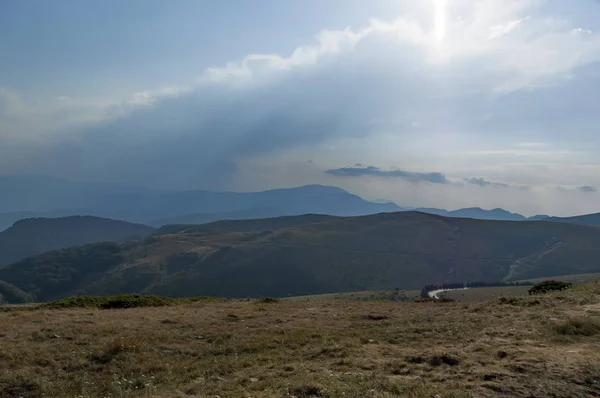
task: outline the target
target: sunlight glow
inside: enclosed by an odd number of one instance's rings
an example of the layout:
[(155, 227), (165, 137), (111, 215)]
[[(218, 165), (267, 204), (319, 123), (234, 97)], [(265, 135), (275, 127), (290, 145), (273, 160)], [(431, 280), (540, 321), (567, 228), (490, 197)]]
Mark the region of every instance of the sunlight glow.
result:
[(447, 0), (434, 0), (434, 33), (435, 37), (438, 42), (442, 42), (446, 35), (446, 14)]

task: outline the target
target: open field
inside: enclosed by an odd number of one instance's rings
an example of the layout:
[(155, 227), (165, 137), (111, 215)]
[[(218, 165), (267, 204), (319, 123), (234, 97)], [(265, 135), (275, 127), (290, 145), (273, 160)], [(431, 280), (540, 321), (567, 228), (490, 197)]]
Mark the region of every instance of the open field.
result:
[(360, 301), (375, 301), (379, 300), (388, 301), (405, 301), (414, 300), (420, 298), (420, 290), (383, 290), (379, 291), (363, 291), (339, 293), (334, 293), (315, 295), (288, 297), (284, 300), (299, 301), (320, 301), (337, 300)]
[(473, 302), (490, 300), (504, 296), (522, 296), (527, 295), (531, 286), (503, 286), (499, 287), (491, 287), (471, 288), (464, 290), (458, 290), (445, 292), (440, 294), (440, 297), (444, 297), (459, 301)]
[(578, 285), (568, 291), (540, 296), (505, 299), (481, 303), (418, 303), (330, 301), (307, 302), (286, 300), (277, 302), (251, 301), (199, 302), (156, 308), (141, 308), (121, 310), (73, 309), (64, 310), (7, 308), (0, 313), (0, 397), (275, 397), (507, 397), (587, 397), (600, 395), (600, 283)]

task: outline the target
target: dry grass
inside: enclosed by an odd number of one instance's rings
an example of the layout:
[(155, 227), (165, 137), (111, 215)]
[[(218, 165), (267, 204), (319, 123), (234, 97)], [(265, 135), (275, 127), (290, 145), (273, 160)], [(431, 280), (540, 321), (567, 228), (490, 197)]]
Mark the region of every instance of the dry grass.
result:
[(382, 397), (587, 397), (600, 395), (600, 339), (594, 331), (599, 320), (600, 284), (585, 284), (566, 291), (535, 297), (539, 304), (529, 305), (530, 297), (502, 303), (498, 300), (482, 303), (413, 303), (334, 301), (305, 302), (299, 301), (236, 301), (209, 303), (191, 303), (168, 307), (115, 310), (83, 309), (60, 310), (38, 309), (8, 310), (0, 313), (0, 397), (291, 397)]
[(333, 293), (313, 295), (288, 297), (284, 300), (299, 301), (326, 301), (335, 300), (358, 301), (374, 301), (378, 300), (387, 301), (412, 301), (420, 298), (421, 290), (380, 290), (378, 291), (362, 291), (338, 293)]
[(471, 302), (492, 300), (493, 299), (505, 296), (510, 296), (514, 297), (528, 295), (528, 291), (532, 286), (502, 286), (500, 287), (492, 287), (472, 288), (464, 290), (449, 291), (441, 294), (441, 297), (446, 297), (454, 300)]

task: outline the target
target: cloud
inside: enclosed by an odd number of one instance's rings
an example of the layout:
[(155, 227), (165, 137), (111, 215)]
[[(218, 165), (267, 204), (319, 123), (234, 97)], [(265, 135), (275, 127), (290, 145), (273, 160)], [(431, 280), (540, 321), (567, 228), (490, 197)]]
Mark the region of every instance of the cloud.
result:
[(173, 88), (166, 88), (150, 92), (138, 92), (122, 100), (116, 100), (108, 98), (75, 98), (63, 96), (58, 96), (40, 101), (26, 102), (15, 92), (0, 86), (0, 137), (6, 140), (21, 141), (44, 140), (61, 137), (66, 130), (78, 128), (78, 134), (85, 134), (88, 128), (92, 129), (96, 126), (129, 115), (137, 109), (150, 107), (161, 98), (182, 93)]
[[(568, 137), (584, 139), (595, 132), (599, 94), (592, 90), (599, 78), (576, 79), (580, 70), (600, 60), (600, 36), (540, 13), (537, 1), (497, 0), (478, 1), (456, 0), (450, 8), (455, 15), (448, 19), (444, 40), (437, 39), (427, 11), (421, 19), (418, 12), (422, 2), (404, 2), (408, 9), (398, 18), (385, 21), (374, 19), (361, 29), (324, 30), (311, 42), (283, 54), (247, 54), (225, 65), (208, 68), (187, 85), (150, 89), (120, 98), (62, 98), (26, 101), (15, 91), (0, 91), (0, 172), (40, 172), (78, 179), (104, 179), (159, 187), (233, 189), (241, 167), (254, 159), (278, 159), (295, 154), (316, 164), (349, 164), (358, 157), (368, 164), (390, 165), (401, 155), (406, 169), (427, 169), (428, 158), (439, 173), (421, 173), (361, 166), (328, 170), (328, 177), (363, 175), (447, 184), (452, 175), (473, 175), (473, 169), (451, 174), (448, 169), (458, 163), (445, 153), (459, 157), (467, 169), (475, 156), (489, 163), (491, 157), (503, 164), (508, 157), (546, 162), (579, 158), (582, 153), (567, 149), (551, 151), (532, 145), (499, 150), (498, 137), (521, 139), (531, 143)], [(460, 151), (454, 150), (452, 136), (457, 132), (467, 137)], [(281, 163), (264, 161), (272, 168), (263, 172), (265, 181)], [(473, 148), (476, 141), (489, 151)], [(312, 182), (288, 179), (288, 184)], [(424, 158), (414, 156), (416, 146)], [(304, 167), (313, 167), (303, 159)]]
[(412, 182), (429, 182), (439, 184), (448, 184), (449, 182), (443, 174), (436, 172), (425, 173), (417, 172), (411, 172), (400, 170), (393, 170), (385, 171), (373, 166), (368, 166), (364, 167), (349, 167), (325, 170), (325, 173), (331, 175), (339, 177), (352, 177), (371, 176), (387, 178), (400, 178)]
[(481, 177), (472, 177), (468, 178), (463, 179), (467, 184), (474, 185), (481, 187), (509, 188), (523, 190), (527, 190), (531, 188), (531, 186), (526, 184), (509, 183), (493, 181), (489, 181)]
[(537, 149), (549, 147), (551, 146), (551, 144), (547, 142), (519, 142), (514, 145), (515, 147), (524, 148), (530, 148)]
[(597, 192), (597, 188), (593, 186), (587, 185), (583, 186), (578, 187), (578, 191), (579, 190), (582, 192), (589, 193), (593, 193)]

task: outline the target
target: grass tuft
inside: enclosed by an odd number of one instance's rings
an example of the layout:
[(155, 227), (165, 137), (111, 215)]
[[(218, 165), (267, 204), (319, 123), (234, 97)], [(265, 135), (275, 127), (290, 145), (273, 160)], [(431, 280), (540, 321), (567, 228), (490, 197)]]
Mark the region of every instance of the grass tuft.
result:
[(439, 366), (443, 365), (456, 366), (460, 364), (460, 359), (454, 357), (447, 354), (444, 354), (440, 355), (434, 355), (428, 360), (429, 365), (434, 366)]
[(102, 365), (110, 363), (122, 354), (130, 352), (137, 352), (141, 351), (141, 346), (139, 342), (132, 338), (125, 338), (121, 337), (121, 338), (110, 341), (102, 352), (95, 354), (90, 355), (90, 359), (93, 363)]
[(539, 305), (542, 303), (536, 299), (531, 299), (523, 297), (503, 296), (498, 299), (499, 304), (528, 307)]
[(572, 318), (564, 322), (556, 325), (553, 325), (552, 330), (556, 333), (563, 336), (592, 336), (597, 335), (600, 331), (600, 323), (590, 319), (584, 318)]
[(388, 320), (390, 316), (373, 314), (369, 314), (367, 315), (363, 315), (362, 314), (361, 319), (366, 320), (379, 321), (384, 320)]
[(291, 389), (290, 394), (291, 395), (298, 398), (304, 398), (323, 397), (325, 396), (324, 392), (320, 388), (313, 386), (308, 385), (304, 385)]
[(43, 397), (40, 384), (36, 382), (25, 379), (21, 377), (19, 377), (13, 380), (0, 380), (0, 397), (13, 398), (13, 397), (34, 398)]
[(269, 297), (265, 297), (258, 300), (259, 303), (276, 303), (280, 301), (280, 299), (278, 298)]

